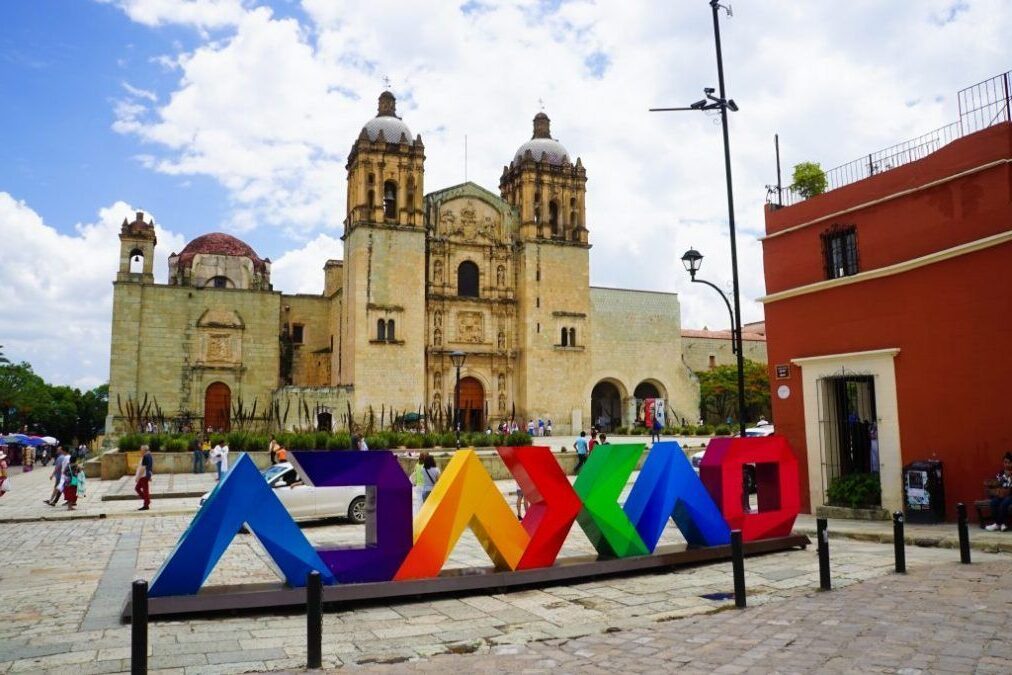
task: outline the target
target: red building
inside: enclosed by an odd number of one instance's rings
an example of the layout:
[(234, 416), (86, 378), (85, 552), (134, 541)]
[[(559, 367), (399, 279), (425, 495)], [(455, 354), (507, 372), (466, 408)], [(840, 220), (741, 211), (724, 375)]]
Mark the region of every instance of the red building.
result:
[(947, 518), (954, 518), (954, 503), (983, 498), (982, 480), (999, 471), (1003, 452), (1012, 450), (1012, 128), (1007, 74), (960, 92), (960, 121), (914, 140), (827, 172), (829, 190), (804, 200), (790, 187), (780, 192), (784, 205), (768, 204), (763, 244), (767, 295), (764, 299), (774, 417), (777, 432), (785, 435), (800, 457), (803, 505), (812, 511), (827, 502), (826, 489), (838, 477), (856, 473), (880, 473), (883, 509), (903, 509), (902, 466), (918, 459), (942, 460)]

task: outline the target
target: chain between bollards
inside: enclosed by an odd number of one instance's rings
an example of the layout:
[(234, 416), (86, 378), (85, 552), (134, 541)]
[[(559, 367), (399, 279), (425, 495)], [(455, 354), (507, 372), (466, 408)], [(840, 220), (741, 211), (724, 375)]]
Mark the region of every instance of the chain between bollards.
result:
[(738, 608), (746, 608), (746, 594), (744, 572), (744, 566), (742, 536), (741, 530), (732, 530), (731, 535), (731, 547), (735, 605)]
[(132, 585), (131, 610), (131, 675), (145, 675), (147, 671), (148, 629), (148, 583), (143, 580), (135, 580)]
[(322, 580), (319, 571), (313, 570), (308, 574), (306, 590), (307, 599), (306, 603), (307, 619), (307, 668), (314, 669), (321, 668), (322, 664)]
[(894, 540), (895, 562), (895, 572), (901, 574), (906, 574), (905, 555), (904, 524), (904, 514), (899, 511), (893, 512)]
[(964, 502), (957, 503), (958, 527), (958, 531), (960, 551), (961, 564), (971, 564), (971, 557), (966, 508)]
[(826, 591), (831, 590), (830, 560), (829, 553), (829, 542), (827, 524), (827, 518), (817, 518), (817, 534), (818, 542), (817, 547), (819, 563), (820, 589)]

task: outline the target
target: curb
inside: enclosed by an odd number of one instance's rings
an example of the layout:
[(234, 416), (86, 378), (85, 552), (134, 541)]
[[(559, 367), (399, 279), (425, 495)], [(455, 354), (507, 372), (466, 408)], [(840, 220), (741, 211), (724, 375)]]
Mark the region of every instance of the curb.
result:
[[(930, 537), (910, 535), (904, 535), (905, 544), (921, 547), (932, 548), (959, 549), (959, 536), (942, 536)], [(838, 538), (884, 544), (893, 544), (893, 538), (891, 533), (860, 532), (853, 532), (834, 530), (830, 528), (829, 533), (830, 538)], [(970, 536), (970, 549), (988, 553), (1012, 553), (1012, 537), (1006, 542), (996, 542), (976, 541)], [(794, 533), (816, 537), (817, 533), (815, 528), (805, 527), (794, 528)]]
[[(152, 500), (159, 499), (192, 498), (203, 496), (208, 491), (180, 491), (178, 492), (172, 492), (152, 493), (150, 496)], [(136, 501), (140, 498), (135, 494), (116, 494), (112, 495), (103, 495), (100, 501)]]

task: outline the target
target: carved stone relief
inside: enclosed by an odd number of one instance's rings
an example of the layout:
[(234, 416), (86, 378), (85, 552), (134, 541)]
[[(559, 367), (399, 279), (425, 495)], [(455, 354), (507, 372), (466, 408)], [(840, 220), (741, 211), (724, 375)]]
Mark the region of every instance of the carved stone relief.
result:
[(433, 375), (433, 387), (435, 391), (440, 391), (442, 383), (442, 376), (440, 371), (435, 371)]
[(498, 349), (502, 350), (506, 350), (506, 340), (504, 331), (500, 330), (497, 339)]
[(442, 346), (442, 331), (437, 328), (433, 334), (433, 342), (434, 346)]
[(500, 373), (498, 376), (498, 389), (500, 392), (504, 392), (506, 387), (506, 378), (505, 374)]
[(483, 329), (483, 315), (479, 312), (460, 312), (457, 316), (457, 338), (459, 342), (474, 343), (480, 343), (484, 342)]
[(435, 284), (443, 284), (443, 263), (440, 259), (433, 262), (433, 280)]

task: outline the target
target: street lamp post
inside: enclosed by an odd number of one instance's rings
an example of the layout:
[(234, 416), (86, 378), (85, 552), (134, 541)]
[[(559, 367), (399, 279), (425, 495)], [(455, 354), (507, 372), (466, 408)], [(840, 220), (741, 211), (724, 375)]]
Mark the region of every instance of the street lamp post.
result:
[(708, 281), (696, 278), (696, 274), (701, 266), (703, 255), (697, 250), (690, 248), (681, 258), (686, 270), (690, 273), (691, 281), (695, 283), (702, 283), (716, 290), (727, 307), (731, 322), (732, 344), (732, 351), (736, 354), (737, 360), (738, 388), (738, 402), (739, 432), (741, 436), (745, 437), (745, 400), (743, 383), (744, 364), (740, 338), (741, 334), (741, 325), (732, 308), (731, 304), (726, 295), (718, 286)]
[(460, 350), (456, 350), (450, 353), (451, 361), (456, 370), (456, 382), (454, 396), (454, 414), (456, 437), (456, 446), (458, 450), (461, 448), (460, 434), (461, 430), (460, 415), (460, 392), (459, 390), (461, 369), (466, 359), (466, 353)]
[[(692, 104), (688, 107), (676, 108), (654, 108), (650, 111), (700, 111), (719, 110), (722, 124), (730, 241), (733, 295), (732, 339), (737, 358), (737, 369), (739, 408), (739, 428), (741, 436), (745, 436), (744, 401), (744, 371), (738, 274), (732, 176), (729, 144), (728, 111), (737, 112), (738, 108), (733, 99), (728, 99), (726, 95), (719, 24), (719, 10), (723, 7), (730, 17), (731, 11), (729, 7), (720, 4), (719, 0), (708, 0), (712, 10), (718, 77), (718, 96), (714, 96), (714, 88), (704, 88), (705, 98)], [(723, 292), (714, 286), (723, 297)], [(701, 262), (701, 254), (696, 262)]]

